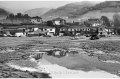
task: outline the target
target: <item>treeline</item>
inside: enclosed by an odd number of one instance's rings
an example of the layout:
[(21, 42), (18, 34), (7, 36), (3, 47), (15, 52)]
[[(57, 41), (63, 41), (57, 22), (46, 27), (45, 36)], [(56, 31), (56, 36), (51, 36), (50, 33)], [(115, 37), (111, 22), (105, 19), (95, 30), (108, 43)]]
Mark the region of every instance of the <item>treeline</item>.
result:
[(31, 17), (27, 14), (17, 13), (16, 15), (12, 14), (9, 14), (6, 19), (30, 19)]
[(16, 15), (14, 14), (10, 14), (7, 16), (5, 21), (3, 22), (5, 23), (0, 24), (4, 26), (5, 25), (6, 26), (10, 26), (10, 25), (14, 26), (21, 25), (31, 25), (32, 24), (33, 25), (30, 20), (31, 17), (27, 14), (17, 13)]

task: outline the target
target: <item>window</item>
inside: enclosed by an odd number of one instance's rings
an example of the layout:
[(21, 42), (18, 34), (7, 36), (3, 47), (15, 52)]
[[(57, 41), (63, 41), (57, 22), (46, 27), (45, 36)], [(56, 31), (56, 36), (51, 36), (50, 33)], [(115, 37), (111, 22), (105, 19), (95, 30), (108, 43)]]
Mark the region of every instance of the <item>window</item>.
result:
[(76, 29), (76, 31), (80, 31), (80, 29)]
[(52, 29), (49, 30), (52, 31)]
[(65, 29), (62, 30), (65, 31)]
[(74, 29), (71, 30), (74, 31)]
[(87, 29), (87, 31), (90, 31), (90, 29)]
[(99, 29), (102, 30), (102, 28)]
[(71, 29), (68, 29), (68, 31), (71, 31)]
[(41, 28), (41, 31), (43, 31), (43, 28)]
[(85, 31), (84, 27), (82, 30)]
[(40, 19), (37, 19), (38, 22), (40, 22)]

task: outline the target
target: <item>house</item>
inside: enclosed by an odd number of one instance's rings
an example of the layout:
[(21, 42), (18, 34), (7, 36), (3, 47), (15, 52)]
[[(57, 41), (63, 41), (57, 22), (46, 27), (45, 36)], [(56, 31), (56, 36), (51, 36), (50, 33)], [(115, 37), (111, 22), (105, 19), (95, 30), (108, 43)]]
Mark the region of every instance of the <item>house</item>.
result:
[(102, 25), (102, 21), (100, 19), (94, 18), (89, 19), (87, 21), (89, 25), (90, 23), (90, 27), (95, 27), (101, 25)]
[(115, 34), (114, 31), (115, 33), (114, 29), (116, 28), (112, 27), (106, 27), (107, 33), (108, 35), (112, 35)]
[(0, 26), (0, 36), (4, 35), (3, 34), (3, 28), (4, 27)]
[[(25, 36), (25, 28), (21, 26), (8, 26), (10, 27), (6, 26), (3, 26), (3, 33), (10, 36), (17, 35), (15, 36), (20, 36), (21, 33), (23, 36), (24, 34)], [(18, 33), (20, 33), (19, 35)]]
[(1, 25), (0, 27), (0, 31), (3, 31), (3, 27)]
[(47, 32), (47, 35), (54, 36), (55, 32), (55, 27), (47, 26), (45, 25), (38, 28), (43, 32)]
[(90, 32), (90, 28), (88, 27), (86, 27), (82, 25), (72, 25), (74, 26), (62, 27), (60, 29), (60, 34), (63, 33), (63, 35), (71, 35), (69, 36), (74, 35), (83, 34), (81, 35), (88, 34)]
[(55, 25), (65, 25), (66, 24), (66, 20), (63, 19), (59, 17), (57, 18), (56, 18), (52, 20), (54, 26)]
[(59, 34), (60, 28), (66, 25), (66, 20), (63, 19), (59, 17), (48, 21), (47, 20), (47, 25), (50, 26), (56, 27), (55, 28), (55, 35), (58, 36)]
[(99, 25), (95, 27), (90, 27), (91, 29), (96, 28), (98, 29), (98, 35), (102, 35), (106, 36), (114, 34), (114, 28), (112, 27), (108, 27), (104, 25)]
[(15, 36), (20, 37), (25, 37), (26, 35), (26, 31), (25, 33), (26, 29), (22, 27), (18, 27), (17, 31), (15, 32)]
[(25, 31), (27, 36), (30, 35), (35, 36), (48, 35), (49, 35), (53, 36), (55, 33), (55, 27), (45, 25), (41, 24), (42, 25), (38, 24), (40, 25), (23, 25), (24, 28), (25, 26), (26, 30)]
[(25, 37), (26, 35), (22, 32), (16, 32), (15, 35), (17, 37)]
[(29, 34), (30, 34), (38, 30), (39, 28), (39, 26), (37, 25), (23, 25), (19, 28), (23, 29), (21, 28), (25, 28), (24, 31), (24, 32), (26, 35), (27, 37), (28, 35)]
[(31, 23), (36, 24), (41, 24), (43, 21), (41, 17), (37, 16), (35, 17), (31, 17)]

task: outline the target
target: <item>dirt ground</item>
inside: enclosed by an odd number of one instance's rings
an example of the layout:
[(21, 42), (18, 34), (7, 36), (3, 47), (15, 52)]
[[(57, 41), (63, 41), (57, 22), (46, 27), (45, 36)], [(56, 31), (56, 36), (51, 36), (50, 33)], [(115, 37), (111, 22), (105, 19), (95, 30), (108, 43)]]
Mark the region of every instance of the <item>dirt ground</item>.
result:
[[(34, 49), (34, 50), (38, 50), (42, 49), (42, 50), (46, 49), (55, 48), (60, 48), (66, 50), (67, 50), (70, 48), (75, 48), (82, 49), (87, 53), (83, 54), (79, 54), (73, 55), (71, 54), (68, 56), (63, 57), (59, 58), (52, 56), (44, 55), (43, 58), (51, 63), (57, 64), (61, 66), (63, 66), (70, 69), (77, 70), (82, 70), (87, 72), (89, 71), (98, 69), (106, 71), (110, 73), (115, 74), (119, 76), (120, 66), (120, 64), (118, 63), (107, 63), (102, 61), (112, 60), (120, 62), (120, 38), (119, 36), (115, 36), (113, 37), (109, 37), (101, 38), (97, 40), (92, 40), (81, 38), (80, 38), (76, 40), (71, 40), (71, 37), (1, 37), (0, 40), (0, 63), (3, 65), (5, 65), (3, 64), (12, 60), (16, 60), (14, 61), (21, 60), (25, 60), (34, 52), (30, 52)], [(104, 52), (104, 54), (102, 54), (90, 52), (92, 49), (92, 51), (96, 49)], [(0, 77), (6, 77), (1, 75), (3, 75), (3, 73), (0, 73), (1, 74)], [(4, 70), (3, 66), (0, 67)], [(19, 77), (18, 75), (17, 77)], [(28, 75), (27, 77), (29, 77)]]

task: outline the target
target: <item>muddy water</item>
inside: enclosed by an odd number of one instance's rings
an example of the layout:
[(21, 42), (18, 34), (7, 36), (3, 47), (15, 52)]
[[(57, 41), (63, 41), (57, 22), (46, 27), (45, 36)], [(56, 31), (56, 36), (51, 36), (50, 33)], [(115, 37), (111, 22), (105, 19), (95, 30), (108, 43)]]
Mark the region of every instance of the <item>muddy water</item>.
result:
[(66, 57), (58, 58), (46, 56), (44, 56), (45, 59), (50, 62), (54, 64), (57, 64), (61, 66), (65, 67), (69, 69), (76, 70), (81, 70), (86, 72), (95, 71), (98, 69), (98, 70), (102, 70), (107, 72), (110, 73), (114, 74), (119, 75), (118, 73), (120, 70), (120, 64), (116, 63), (109, 63), (103, 62), (98, 60), (97, 57), (91, 57), (84, 54), (80, 55), (68, 56)]
[[(118, 76), (108, 73), (104, 71), (99, 70), (97, 71), (93, 71), (85, 72), (81, 70), (75, 70), (67, 69), (66, 67), (60, 66), (56, 64), (52, 64), (44, 59), (37, 61), (38, 62), (35, 66), (35, 63), (37, 62), (30, 61), (32, 62), (28, 61), (26, 61), (32, 64), (34, 64), (34, 66), (31, 67), (24, 64), (25, 65), (21, 65), (21, 64), (21, 60), (20, 63), (18, 63), (19, 61), (16, 63), (17, 62), (12, 63), (14, 62), (9, 62), (8, 65), (16, 69), (22, 70), (23, 71), (27, 71), (25, 70), (32, 72), (41, 72), (39, 73), (43, 72), (46, 73), (50, 73), (50, 76), (53, 78), (101, 78), (99, 77), (104, 78), (118, 78)], [(23, 61), (22, 61), (23, 64), (25, 62)]]

